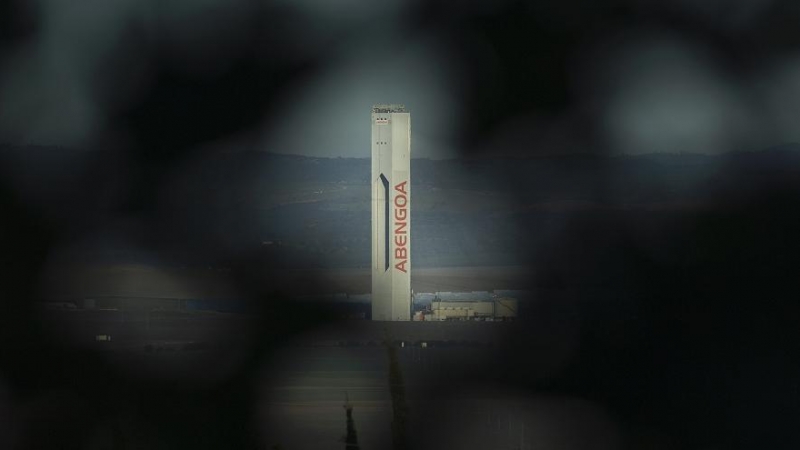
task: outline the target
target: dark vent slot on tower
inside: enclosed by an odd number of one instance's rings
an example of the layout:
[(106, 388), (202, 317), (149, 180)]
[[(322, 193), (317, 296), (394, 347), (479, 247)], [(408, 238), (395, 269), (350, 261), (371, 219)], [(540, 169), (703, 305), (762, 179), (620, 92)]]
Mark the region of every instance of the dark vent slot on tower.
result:
[(382, 182), (384, 190), (384, 233), (385, 249), (384, 253), (385, 257), (385, 271), (389, 271), (390, 261), (390, 198), (389, 183), (385, 176), (381, 173), (380, 178)]

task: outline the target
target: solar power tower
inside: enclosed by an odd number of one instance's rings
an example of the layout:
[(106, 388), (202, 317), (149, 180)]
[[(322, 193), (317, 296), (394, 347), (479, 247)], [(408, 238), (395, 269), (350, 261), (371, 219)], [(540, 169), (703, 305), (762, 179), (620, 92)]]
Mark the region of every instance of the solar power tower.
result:
[(411, 234), (410, 211), (411, 204), (410, 187), (410, 114), (402, 104), (373, 105), (371, 116), (372, 130), (372, 222), (372, 320), (387, 321), (407, 321), (411, 319), (410, 256)]

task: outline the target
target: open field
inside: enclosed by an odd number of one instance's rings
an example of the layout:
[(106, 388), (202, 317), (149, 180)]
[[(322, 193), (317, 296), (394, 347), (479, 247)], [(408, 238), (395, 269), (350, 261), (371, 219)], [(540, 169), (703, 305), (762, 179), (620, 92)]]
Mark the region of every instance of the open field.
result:
[[(416, 292), (461, 291), (472, 291), (500, 289), (530, 289), (532, 284), (532, 269), (520, 266), (490, 267), (453, 267), (412, 269), (411, 276), (412, 289)], [(371, 281), (369, 269), (342, 269), (321, 271), (317, 274), (336, 292), (359, 293), (368, 293), (371, 289)]]
[[(230, 271), (214, 269), (159, 267), (140, 265), (103, 265), (99, 266), (69, 266), (55, 269), (42, 279), (43, 296), (49, 300), (96, 297), (166, 298), (175, 299), (217, 299), (236, 298), (240, 296), (234, 274)], [(502, 267), (457, 267), (412, 269), (412, 289), (417, 292), (490, 290), (495, 289), (530, 289), (532, 284), (532, 269), (519, 266)], [(339, 293), (357, 294), (370, 293), (371, 283), (369, 268), (353, 269), (283, 270), (265, 270), (262, 285), (264, 292), (282, 291), (291, 295), (305, 295)]]
[[(89, 353), (97, 365), (89, 373), (129, 383), (152, 383), (202, 391), (224, 382), (247, 368), (256, 370), (246, 378), (248, 398), (256, 415), (255, 420), (241, 424), (254, 432), (266, 446), (281, 445), (285, 448), (341, 449), (345, 425), (343, 405), (346, 394), (352, 404), (361, 448), (370, 449), (388, 448), (391, 435), (392, 405), (389, 384), (389, 360), (383, 340), (388, 338), (395, 350), (402, 375), (411, 422), (409, 429), (415, 448), (438, 448), (427, 440), (444, 431), (447, 439), (453, 439), (449, 429), (429, 426), (432, 421), (451, 414), (437, 415), (436, 408), (461, 409), (460, 402), (476, 399), (485, 404), (478, 391), (458, 388), (474, 378), (491, 374), (507, 354), (502, 349), (519, 338), (520, 323), (446, 322), (391, 322), (351, 321), (330, 323), (299, 334), (280, 336), (269, 344), (270, 351), (264, 352), (258, 344), (257, 321), (251, 316), (232, 314), (125, 311), (117, 310), (47, 310), (38, 315), (49, 342), (68, 354)], [(507, 433), (499, 433), (485, 406), (465, 412), (459, 411), (459, 418), (475, 420), (471, 432), (487, 440), (479, 446), (457, 448), (503, 449), (507, 448)]]

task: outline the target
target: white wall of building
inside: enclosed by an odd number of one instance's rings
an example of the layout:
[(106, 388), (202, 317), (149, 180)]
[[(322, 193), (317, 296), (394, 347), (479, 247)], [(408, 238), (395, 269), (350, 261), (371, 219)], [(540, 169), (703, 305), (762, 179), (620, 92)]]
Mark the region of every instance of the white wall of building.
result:
[(410, 147), (411, 143), (410, 124), (410, 114), (401, 107), (386, 105), (373, 106), (371, 117), (372, 131), (372, 320), (399, 320), (406, 321), (411, 319), (410, 261), (411, 235)]

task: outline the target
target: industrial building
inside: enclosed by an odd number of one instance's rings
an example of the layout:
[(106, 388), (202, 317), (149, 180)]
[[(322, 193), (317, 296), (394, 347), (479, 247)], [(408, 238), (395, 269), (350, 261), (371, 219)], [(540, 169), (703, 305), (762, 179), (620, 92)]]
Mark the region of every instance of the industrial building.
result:
[(375, 105), (372, 109), (371, 119), (372, 129), (371, 175), (372, 193), (371, 213), (372, 245), (372, 320), (387, 321), (407, 321), (411, 319), (410, 249), (411, 243), (410, 148), (411, 141), (410, 122), (410, 113), (401, 105)]
[(450, 320), (512, 320), (518, 317), (519, 302), (517, 298), (505, 296), (499, 296), (497, 292), (479, 291), (471, 292), (438, 292), (431, 294), (418, 294), (414, 297), (420, 309), (415, 313), (414, 320), (433, 320), (437, 321)]
[[(486, 321), (505, 321), (516, 320), (520, 315), (519, 306), (531, 301), (532, 297), (530, 291), (514, 290), (496, 290), (492, 291), (465, 291), (451, 292), (447, 291), (428, 293), (412, 293), (412, 310), (411, 321), (451, 321), (455, 320)], [(353, 319), (368, 317), (368, 313), (374, 306), (371, 294), (357, 294), (338, 293), (332, 294), (305, 296), (298, 297), (299, 301), (325, 304), (333, 311), (338, 311), (341, 317)]]
[(475, 320), (488, 319), (509, 320), (517, 317), (518, 303), (517, 299), (507, 298), (496, 298), (491, 301), (434, 301), (431, 305), (431, 310), (430, 319), (435, 320)]

